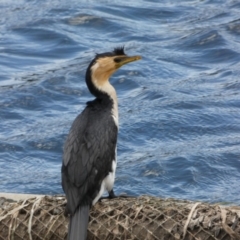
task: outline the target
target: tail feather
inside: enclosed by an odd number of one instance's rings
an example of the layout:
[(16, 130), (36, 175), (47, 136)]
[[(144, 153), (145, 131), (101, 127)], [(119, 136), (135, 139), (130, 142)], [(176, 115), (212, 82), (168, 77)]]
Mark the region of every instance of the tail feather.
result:
[(89, 205), (85, 205), (87, 206), (80, 206), (77, 210), (73, 216), (70, 216), (70, 221), (68, 231), (68, 240), (86, 240), (87, 236), (88, 223), (89, 219)]

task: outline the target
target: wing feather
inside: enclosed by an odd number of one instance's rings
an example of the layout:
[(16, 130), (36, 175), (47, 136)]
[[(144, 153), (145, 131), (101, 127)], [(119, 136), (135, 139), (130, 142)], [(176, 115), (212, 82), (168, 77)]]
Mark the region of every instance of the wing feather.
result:
[(93, 113), (87, 108), (75, 119), (65, 143), (64, 148), (62, 171), (62, 185), (67, 197), (67, 208), (72, 215), (80, 204), (91, 204), (92, 201), (96, 196), (100, 188), (102, 181), (112, 169), (111, 170), (112, 161), (115, 157), (115, 151), (117, 139), (117, 128), (111, 116), (106, 114), (102, 117), (100, 112), (99, 116), (96, 120), (96, 114), (94, 114), (95, 117), (91, 116)]

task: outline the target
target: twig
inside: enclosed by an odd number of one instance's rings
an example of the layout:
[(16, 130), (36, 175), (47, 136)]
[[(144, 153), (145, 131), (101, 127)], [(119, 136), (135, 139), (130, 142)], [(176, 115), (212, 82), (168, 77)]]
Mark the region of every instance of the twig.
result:
[(200, 203), (201, 202), (198, 202), (194, 204), (189, 214), (186, 222), (183, 229), (183, 238), (184, 240), (187, 230), (187, 228), (188, 226), (194, 211), (196, 208)]
[(223, 229), (225, 230), (227, 234), (229, 234), (232, 239), (237, 239), (237, 235), (236, 234), (226, 223), (226, 219), (227, 213), (226, 209), (225, 209), (220, 206), (219, 206), (221, 211), (222, 225)]
[(32, 240), (31, 230), (32, 226), (32, 220), (34, 212), (34, 210), (35, 206), (40, 204), (41, 200), (45, 197), (44, 196), (40, 196), (36, 198), (36, 200), (33, 205), (31, 210), (29, 220), (28, 227), (29, 239)]

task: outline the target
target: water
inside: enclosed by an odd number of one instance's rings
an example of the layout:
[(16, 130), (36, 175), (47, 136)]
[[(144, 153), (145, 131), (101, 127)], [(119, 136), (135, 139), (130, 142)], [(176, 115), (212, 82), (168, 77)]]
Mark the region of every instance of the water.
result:
[(60, 175), (61, 160), (63, 143), (72, 122), (88, 101), (92, 98), (85, 85), (84, 76), (87, 65), (94, 55), (124, 45), (128, 54), (142, 54), (143, 60), (125, 66), (114, 75), (111, 80), (118, 92), (120, 117), (120, 130), (118, 144), (118, 165), (115, 189), (117, 193), (126, 192), (134, 195), (147, 194), (158, 196), (214, 202), (227, 202), (240, 205), (240, 136), (240, 2), (232, 0), (184, 1), (135, 1), (89, 1), (35, 0), (7, 1), (1, 0), (0, 5), (0, 119), (0, 192), (37, 193), (55, 194), (62, 193)]

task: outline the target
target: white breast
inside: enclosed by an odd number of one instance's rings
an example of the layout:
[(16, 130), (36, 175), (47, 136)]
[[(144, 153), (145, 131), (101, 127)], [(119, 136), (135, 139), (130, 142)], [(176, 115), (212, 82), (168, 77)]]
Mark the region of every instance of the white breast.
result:
[[(111, 172), (106, 176), (101, 185), (100, 190), (98, 194), (93, 201), (92, 204), (93, 205), (97, 202), (104, 193), (106, 191), (110, 192), (113, 188), (115, 180), (115, 176), (117, 164), (117, 159), (116, 159), (112, 161), (112, 172)], [(116, 155), (115, 156), (116, 158)]]

